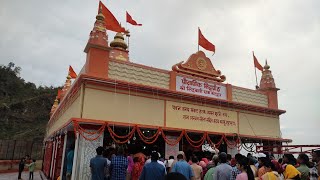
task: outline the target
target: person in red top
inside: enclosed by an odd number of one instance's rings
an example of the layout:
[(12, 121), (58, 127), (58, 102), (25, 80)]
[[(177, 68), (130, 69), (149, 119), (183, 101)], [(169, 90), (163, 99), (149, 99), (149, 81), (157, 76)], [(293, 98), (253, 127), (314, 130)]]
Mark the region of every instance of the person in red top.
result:
[(135, 161), (134, 164), (132, 172), (132, 178), (130, 179), (134, 180), (138, 180), (142, 172), (143, 168), (145, 164), (145, 158), (142, 156), (137, 156), (139, 157), (135, 157), (134, 160)]

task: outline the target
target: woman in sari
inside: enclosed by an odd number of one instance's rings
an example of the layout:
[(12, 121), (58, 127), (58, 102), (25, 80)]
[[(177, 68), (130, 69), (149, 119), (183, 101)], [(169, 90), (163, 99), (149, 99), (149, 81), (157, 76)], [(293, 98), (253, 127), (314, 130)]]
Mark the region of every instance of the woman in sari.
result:
[(134, 164), (132, 174), (132, 178), (130, 179), (135, 180), (139, 180), (139, 178), (142, 172), (145, 162), (145, 158), (143, 154), (141, 153), (138, 154), (140, 155), (135, 155), (134, 158)]

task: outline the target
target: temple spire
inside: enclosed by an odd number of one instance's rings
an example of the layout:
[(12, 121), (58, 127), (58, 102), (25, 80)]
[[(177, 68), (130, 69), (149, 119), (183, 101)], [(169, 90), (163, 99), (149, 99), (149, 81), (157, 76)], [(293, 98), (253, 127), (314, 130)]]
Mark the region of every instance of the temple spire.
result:
[(83, 73), (92, 76), (103, 78), (107, 78), (108, 74), (109, 57), (109, 53), (111, 49), (108, 44), (108, 37), (106, 28), (105, 17), (102, 12), (102, 3), (100, 2), (98, 13), (96, 17), (96, 22), (95, 20), (94, 26), (90, 34), (88, 42), (84, 50), (85, 53), (87, 53), (86, 61)]
[(71, 83), (71, 77), (68, 73), (68, 75), (63, 88), (61, 93), (61, 97), (60, 100), (62, 100), (65, 96), (66, 95), (68, 90), (70, 89)]
[(56, 96), (56, 99), (55, 99), (50, 112), (50, 117), (53, 115), (58, 106), (58, 100)]
[(268, 97), (268, 106), (269, 108), (278, 109), (278, 102), (277, 91), (279, 90), (276, 86), (275, 81), (271, 72), (270, 67), (267, 62), (267, 59), (266, 62), (263, 68), (262, 74), (260, 82), (260, 86), (258, 90), (266, 93)]
[(262, 72), (262, 76), (260, 82), (260, 89), (271, 88), (276, 88), (275, 82), (271, 71), (270, 70), (269, 71), (270, 67), (267, 62), (267, 59), (264, 67), (264, 68)]
[(102, 13), (102, 8), (100, 4), (98, 13), (96, 16), (96, 20), (94, 24), (93, 30), (90, 33), (89, 39), (86, 47), (84, 51), (87, 52), (89, 51), (90, 45), (92, 45), (104, 47), (108, 47), (108, 37), (106, 31), (105, 17)]

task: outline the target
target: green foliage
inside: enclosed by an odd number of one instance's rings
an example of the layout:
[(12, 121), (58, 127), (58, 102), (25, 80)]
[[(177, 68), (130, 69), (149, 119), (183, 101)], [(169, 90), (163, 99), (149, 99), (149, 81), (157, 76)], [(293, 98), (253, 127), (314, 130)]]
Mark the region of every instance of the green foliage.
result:
[(0, 139), (23, 139), (27, 140), (36, 139), (43, 139), (45, 131), (46, 125), (49, 119), (49, 113), (57, 92), (58, 87), (44, 87), (42, 86), (38, 87), (33, 83), (25, 81), (20, 75), (21, 68), (16, 66), (12, 62), (5, 66), (0, 66)]

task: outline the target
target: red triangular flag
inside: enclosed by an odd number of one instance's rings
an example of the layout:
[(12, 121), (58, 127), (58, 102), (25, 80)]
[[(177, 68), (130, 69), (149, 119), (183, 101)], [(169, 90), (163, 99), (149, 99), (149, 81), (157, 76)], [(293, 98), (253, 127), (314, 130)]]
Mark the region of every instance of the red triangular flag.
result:
[(254, 65), (255, 67), (256, 68), (261, 71), (263, 71), (263, 67), (261, 65), (258, 61), (253, 52)]
[(62, 93), (61, 89), (58, 89), (57, 99), (60, 99), (61, 97), (61, 91)]
[(122, 28), (120, 24), (114, 16), (105, 6), (100, 0), (99, 2), (99, 7), (98, 12), (100, 12), (104, 15), (105, 19), (106, 29), (117, 32), (126, 32), (126, 31), (123, 27)]
[(205, 38), (201, 32), (200, 27), (198, 30), (198, 45), (199, 45), (205, 49), (209, 51), (211, 51), (215, 52), (215, 45), (214, 45)]
[(126, 13), (126, 22), (127, 22), (133, 25), (138, 26), (142, 26), (142, 24), (139, 24), (134, 20), (133, 19), (131, 16), (127, 11)]
[(77, 75), (73, 69), (72, 66), (69, 65), (69, 73), (68, 74), (72, 77), (70, 78), (74, 79), (78, 76)]

